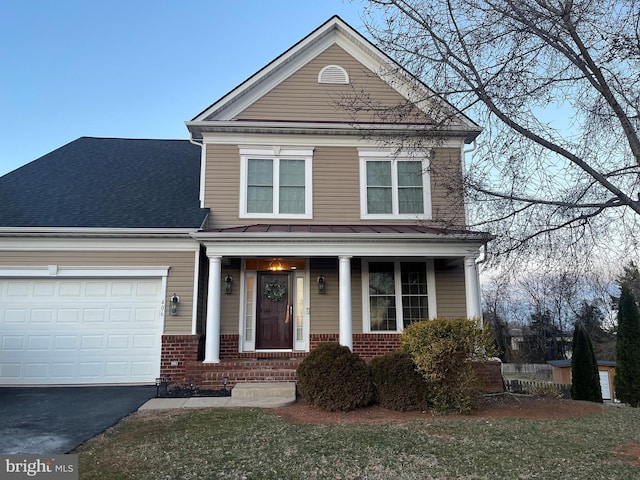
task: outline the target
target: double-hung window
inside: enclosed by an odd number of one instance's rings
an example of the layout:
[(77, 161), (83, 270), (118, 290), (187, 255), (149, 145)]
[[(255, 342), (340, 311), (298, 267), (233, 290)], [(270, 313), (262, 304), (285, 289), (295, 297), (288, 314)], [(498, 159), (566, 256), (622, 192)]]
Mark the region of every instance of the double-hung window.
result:
[(312, 218), (312, 159), (313, 149), (309, 148), (274, 147), (240, 147), (241, 169), (241, 189), (240, 218)]
[(363, 307), (365, 322), (363, 331), (372, 333), (381, 332), (400, 332), (409, 325), (417, 321), (425, 320), (435, 317), (436, 313), (435, 292), (435, 279), (433, 271), (433, 262), (429, 260), (372, 260), (363, 262)]
[(429, 166), (427, 156), (418, 156), (382, 150), (367, 149), (361, 148), (359, 152), (360, 159), (361, 207), (361, 218), (366, 219), (431, 219), (431, 208)]

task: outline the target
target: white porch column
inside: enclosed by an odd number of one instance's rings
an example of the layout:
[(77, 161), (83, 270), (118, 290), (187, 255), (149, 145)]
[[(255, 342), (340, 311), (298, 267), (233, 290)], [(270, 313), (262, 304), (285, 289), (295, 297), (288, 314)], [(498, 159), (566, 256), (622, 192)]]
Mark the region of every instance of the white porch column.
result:
[(352, 313), (351, 290), (351, 275), (350, 256), (340, 256), (339, 259), (339, 343), (352, 349), (353, 338), (352, 337)]
[(482, 315), (480, 296), (479, 279), (479, 275), (475, 257), (470, 256), (464, 258), (465, 284), (465, 290), (466, 304), (467, 318), (475, 318), (480, 319)]
[(222, 257), (218, 256), (209, 256), (209, 269), (208, 292), (207, 302), (205, 353), (204, 363), (220, 363), (220, 327), (221, 319), (220, 315), (221, 301), (221, 269)]

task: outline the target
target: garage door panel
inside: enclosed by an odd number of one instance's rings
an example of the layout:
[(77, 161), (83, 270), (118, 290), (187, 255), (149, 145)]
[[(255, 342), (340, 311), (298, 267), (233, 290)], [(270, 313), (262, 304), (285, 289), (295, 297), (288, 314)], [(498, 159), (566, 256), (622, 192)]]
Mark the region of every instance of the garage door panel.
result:
[(106, 282), (89, 281), (85, 286), (85, 297), (89, 300), (93, 297), (104, 298), (107, 294), (107, 286)]
[(80, 321), (81, 311), (77, 308), (59, 308), (57, 311), (57, 322), (62, 324), (67, 323), (67, 324), (71, 323), (78, 324)]
[(67, 350), (69, 351), (73, 351), (77, 350), (78, 346), (77, 336), (73, 335), (54, 335), (54, 349), (57, 351), (63, 351)]
[(27, 309), (20, 309), (7, 307), (5, 310), (3, 315), (5, 324), (27, 324)]
[(15, 352), (23, 351), (25, 348), (24, 342), (25, 340), (24, 336), (10, 335), (3, 335), (2, 340), (1, 347), (3, 351), (17, 351)]
[(53, 309), (49, 308), (44, 309), (40, 308), (32, 308), (31, 311), (30, 321), (32, 324), (36, 324), (40, 325), (45, 324), (49, 324), (53, 323), (53, 319), (54, 315)]
[(28, 352), (46, 351), (51, 351), (51, 341), (52, 337), (39, 335), (37, 336), (28, 336), (27, 347)]
[(7, 296), (9, 300), (14, 300), (22, 298), (26, 298), (30, 297), (30, 288), (31, 284), (25, 280), (21, 282), (14, 282), (7, 285)]
[(130, 383), (153, 382), (159, 374), (162, 326), (162, 289), (160, 279), (94, 280), (60, 279), (16, 280), (0, 279), (0, 384), (19, 384)]

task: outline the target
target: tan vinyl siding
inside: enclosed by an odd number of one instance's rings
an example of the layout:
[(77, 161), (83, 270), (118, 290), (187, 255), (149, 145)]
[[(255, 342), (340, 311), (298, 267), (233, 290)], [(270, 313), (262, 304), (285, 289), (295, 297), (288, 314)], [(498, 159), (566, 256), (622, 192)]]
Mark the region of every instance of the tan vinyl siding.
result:
[[(235, 120), (321, 121), (340, 122), (369, 122), (394, 121), (406, 122), (410, 118), (390, 118), (374, 113), (374, 110), (380, 111), (379, 106), (387, 107), (406, 106), (406, 99), (379, 78), (376, 73), (369, 70), (338, 46), (334, 44), (236, 116)], [(318, 84), (318, 75), (321, 69), (328, 65), (339, 65), (349, 73), (350, 85)], [(422, 122), (426, 121), (423, 115), (416, 113), (415, 109), (409, 108), (413, 113), (411, 119), (420, 118)], [(347, 99), (348, 107), (341, 105)], [(366, 96), (361, 92), (366, 90)]]
[(314, 190), (313, 219), (316, 223), (360, 223), (360, 203), (359, 162), (357, 148), (318, 147), (314, 152), (313, 163), (313, 186)]
[[(339, 332), (339, 289), (338, 274), (337, 270), (331, 270), (313, 271), (311, 272), (310, 319), (310, 334), (335, 334)], [(326, 294), (322, 295), (318, 294), (316, 282), (317, 277), (322, 274), (325, 278), (326, 288)]]
[[(339, 274), (337, 270), (312, 270), (310, 275), (311, 277), (310, 314), (310, 334), (339, 334)], [(357, 334), (362, 332), (362, 314), (361, 281), (360, 268), (352, 264), (351, 281), (352, 303), (352, 333)], [(318, 294), (316, 280), (319, 275), (324, 275), (326, 284), (326, 294), (322, 295)]]
[(146, 267), (161, 266), (169, 266), (165, 304), (168, 305), (170, 297), (175, 293), (180, 297), (180, 302), (177, 315), (171, 316), (167, 307), (165, 311), (164, 334), (191, 334), (192, 317), (195, 252), (56, 252), (33, 251), (25, 252), (0, 252), (0, 266), (38, 266), (57, 265), (61, 267), (87, 266), (96, 267), (117, 267), (142, 266)]
[[(314, 149), (313, 160), (313, 223), (338, 224), (373, 223), (360, 218), (360, 179), (358, 150), (354, 147), (330, 147), (322, 146)], [(257, 223), (309, 224), (310, 220), (275, 219), (239, 219), (240, 187), (240, 157), (237, 145), (207, 145), (207, 162), (205, 207), (211, 208), (209, 228), (219, 228)], [(452, 148), (434, 150), (430, 164), (433, 220), (426, 222), (448, 227), (464, 225), (465, 216), (461, 186), (461, 167), (460, 150)], [(377, 223), (407, 223), (407, 220), (385, 220)]]
[(465, 216), (464, 197), (462, 187), (462, 162), (460, 149), (450, 148), (434, 149), (430, 164), (431, 191), (432, 205), (432, 216), (434, 221), (446, 227), (463, 227), (466, 222)]
[(240, 160), (239, 149), (237, 145), (206, 145), (206, 154), (205, 195), (205, 207), (211, 209), (208, 221), (208, 228), (214, 228), (239, 224)]
[(438, 317), (443, 318), (462, 318), (466, 317), (465, 285), (464, 268), (462, 261), (449, 262), (442, 260), (436, 260), (435, 265), (436, 290), (437, 300), (437, 309)]
[[(223, 335), (234, 334), (238, 334), (239, 328), (239, 317), (240, 295), (242, 290), (240, 270), (227, 268), (223, 268), (221, 275), (221, 313), (220, 311), (221, 319), (220, 333)], [(224, 280), (227, 274), (231, 275), (233, 279), (232, 289), (232, 293), (228, 295), (224, 293), (225, 287)]]

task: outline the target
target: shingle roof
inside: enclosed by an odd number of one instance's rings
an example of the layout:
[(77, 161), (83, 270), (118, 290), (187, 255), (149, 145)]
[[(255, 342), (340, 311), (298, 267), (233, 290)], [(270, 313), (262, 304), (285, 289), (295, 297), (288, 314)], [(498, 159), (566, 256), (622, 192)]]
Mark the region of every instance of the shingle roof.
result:
[(209, 210), (199, 207), (200, 148), (186, 140), (149, 140), (82, 137), (0, 178), (0, 227), (80, 227), (115, 228), (200, 228)]

